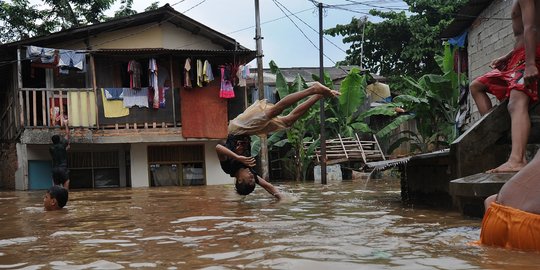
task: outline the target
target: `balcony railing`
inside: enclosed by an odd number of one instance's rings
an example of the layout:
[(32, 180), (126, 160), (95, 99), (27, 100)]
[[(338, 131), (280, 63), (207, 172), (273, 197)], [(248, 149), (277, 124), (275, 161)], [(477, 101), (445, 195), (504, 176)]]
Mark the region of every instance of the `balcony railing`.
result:
[(173, 108), (178, 105), (179, 98), (176, 91), (168, 91), (166, 97), (167, 103), (166, 108), (157, 109), (133, 107), (129, 109), (129, 115), (114, 118), (106, 117), (103, 106), (104, 100), (102, 99), (101, 90), (95, 91), (91, 88), (23, 88), (18, 92), (19, 112), (20, 126), (26, 128), (50, 128), (62, 126), (64, 121), (60, 118), (68, 119), (70, 127), (93, 128), (105, 128), (126, 129), (149, 128), (159, 128), (170, 127), (179, 125), (180, 117), (179, 109)]
[(90, 128), (97, 127), (95, 92), (90, 88), (75, 89), (73, 88), (57, 88), (53, 89), (47, 88), (23, 88), (19, 90), (20, 120), (21, 126), (28, 128), (43, 128), (59, 126), (63, 124), (62, 117), (70, 120), (70, 125)]

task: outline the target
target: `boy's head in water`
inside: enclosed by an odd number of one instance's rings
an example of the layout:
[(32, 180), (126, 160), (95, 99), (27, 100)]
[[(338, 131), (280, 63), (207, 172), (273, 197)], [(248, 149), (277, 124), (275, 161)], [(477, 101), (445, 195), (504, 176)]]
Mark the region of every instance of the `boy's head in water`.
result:
[(68, 200), (68, 191), (64, 188), (60, 186), (55, 185), (50, 188), (49, 189), (44, 196), (43, 205), (44, 203), (44, 209), (47, 211), (59, 210), (63, 208), (66, 204)]

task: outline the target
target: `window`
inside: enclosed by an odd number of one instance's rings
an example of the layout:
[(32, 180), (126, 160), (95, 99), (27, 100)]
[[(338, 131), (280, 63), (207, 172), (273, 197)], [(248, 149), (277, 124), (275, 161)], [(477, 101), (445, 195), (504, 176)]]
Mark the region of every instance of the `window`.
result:
[(148, 158), (150, 174), (150, 186), (175, 186), (206, 185), (204, 173), (204, 145), (164, 145), (162, 146), (148, 146)]
[(115, 187), (119, 187), (120, 183), (120, 176), (118, 151), (110, 151), (106, 152), (68, 152), (68, 167), (70, 170), (70, 187), (75, 188), (92, 188)]

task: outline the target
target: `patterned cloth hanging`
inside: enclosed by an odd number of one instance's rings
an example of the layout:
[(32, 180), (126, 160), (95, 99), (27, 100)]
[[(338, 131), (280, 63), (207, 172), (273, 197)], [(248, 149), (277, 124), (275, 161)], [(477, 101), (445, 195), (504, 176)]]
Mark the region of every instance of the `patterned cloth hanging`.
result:
[(226, 65), (224, 66), (220, 66), (221, 78), (220, 97), (223, 98), (234, 98), (235, 96), (234, 89), (231, 80), (232, 76), (231, 75), (231, 67), (230, 65)]
[(159, 90), (158, 79), (158, 68), (157, 63), (155, 59), (151, 58), (149, 61), (149, 85), (153, 90), (154, 88), (154, 93), (152, 101), (152, 106), (155, 110), (159, 108), (159, 93), (158, 88)]

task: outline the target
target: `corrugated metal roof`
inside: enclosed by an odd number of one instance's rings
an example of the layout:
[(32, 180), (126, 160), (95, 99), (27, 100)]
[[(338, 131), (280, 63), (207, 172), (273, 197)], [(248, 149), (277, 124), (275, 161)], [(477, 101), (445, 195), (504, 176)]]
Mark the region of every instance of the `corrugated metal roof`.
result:
[(486, 9), (494, 0), (471, 0), (460, 9), (460, 10), (448, 27), (441, 32), (440, 37), (443, 38), (450, 38), (455, 37), (460, 35), (474, 22), (484, 9)]

